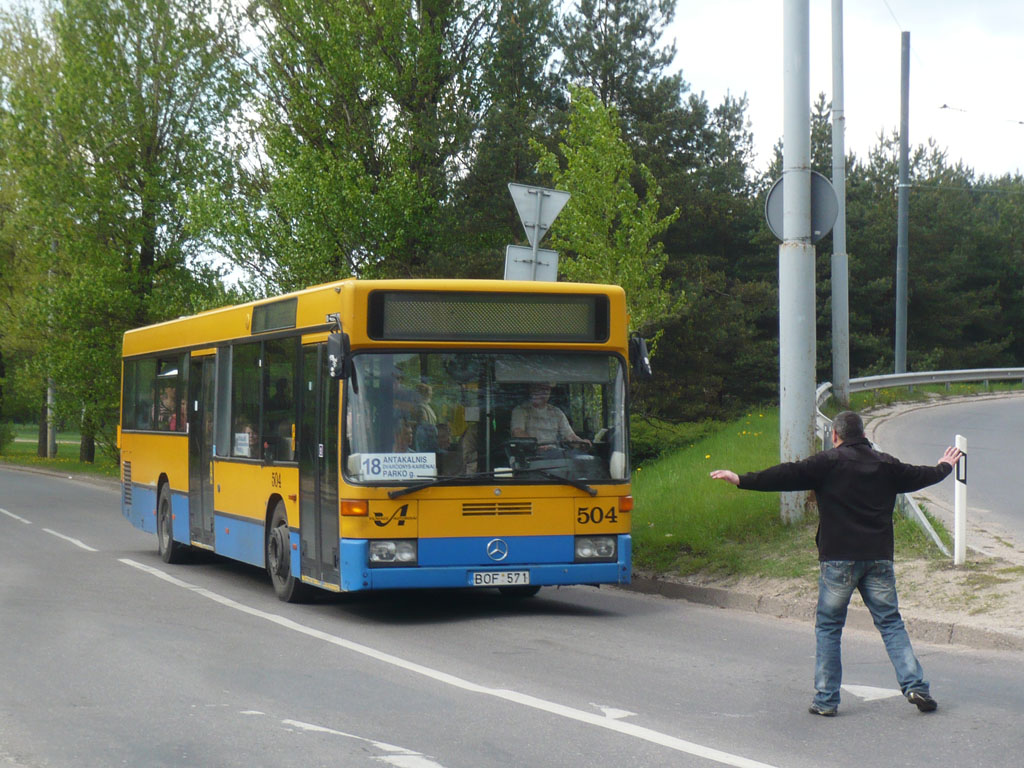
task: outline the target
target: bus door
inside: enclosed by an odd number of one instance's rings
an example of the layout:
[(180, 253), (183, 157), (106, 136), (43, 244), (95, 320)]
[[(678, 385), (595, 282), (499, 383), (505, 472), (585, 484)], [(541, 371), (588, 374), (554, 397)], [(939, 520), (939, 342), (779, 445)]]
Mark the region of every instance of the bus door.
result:
[(214, 493), (212, 468), (214, 433), (214, 406), (216, 358), (212, 355), (192, 358), (189, 380), (188, 430), (189, 434), (189, 500), (190, 536), (192, 541), (210, 546), (214, 546)]
[(300, 426), (298, 435), (299, 449), (301, 573), (322, 582), (340, 586), (339, 556), (338, 457), (338, 383), (329, 377), (326, 364), (326, 344), (303, 347), (302, 361)]

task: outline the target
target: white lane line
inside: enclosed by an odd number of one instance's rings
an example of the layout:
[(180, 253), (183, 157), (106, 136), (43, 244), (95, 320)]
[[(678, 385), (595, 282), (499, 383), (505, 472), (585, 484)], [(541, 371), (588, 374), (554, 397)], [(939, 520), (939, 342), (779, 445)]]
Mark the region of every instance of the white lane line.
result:
[(265, 612), (181, 580), (155, 568), (127, 559), (118, 561), (225, 606), (307, 636), (312, 637), (376, 660), (463, 690), (490, 696), (587, 724), (613, 731), (671, 749), (737, 768), (775, 768), (768, 764), (691, 742), (631, 723), (614, 719), (511, 690), (490, 688), (458, 677), (298, 623), (279, 615)]
[(403, 768), (444, 768), (444, 766), (413, 750), (368, 738), (343, 732), (317, 725), (294, 720), (285, 719), (282, 724), (304, 731), (338, 736), (356, 740), (370, 744), (381, 751), (389, 754), (385, 756), (377, 756), (373, 759)]
[(25, 524), (32, 525), (31, 521), (21, 517), (4, 509), (0, 508), (0, 513)]
[(89, 546), (77, 539), (70, 537), (48, 528), (43, 528), (44, 531), (56, 537), (69, 542), (82, 549), (91, 552), (97, 552), (98, 550)]

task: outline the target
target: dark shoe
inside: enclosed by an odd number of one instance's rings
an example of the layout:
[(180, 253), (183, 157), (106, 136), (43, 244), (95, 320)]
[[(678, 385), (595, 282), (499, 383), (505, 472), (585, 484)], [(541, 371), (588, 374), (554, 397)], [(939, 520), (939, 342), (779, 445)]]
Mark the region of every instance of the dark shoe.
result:
[(828, 708), (812, 703), (808, 710), (812, 714), (827, 717), (833, 717), (837, 715), (837, 708)]
[(931, 712), (936, 710), (938, 706), (937, 701), (927, 693), (916, 691), (911, 691), (906, 695), (907, 700), (916, 706), (922, 712)]

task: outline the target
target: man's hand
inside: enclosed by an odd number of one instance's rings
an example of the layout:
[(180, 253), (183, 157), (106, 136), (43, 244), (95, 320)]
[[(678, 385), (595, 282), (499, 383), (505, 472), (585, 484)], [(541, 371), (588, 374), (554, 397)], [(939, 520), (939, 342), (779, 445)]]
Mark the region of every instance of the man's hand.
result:
[(729, 470), (719, 469), (721, 470), (715, 470), (710, 473), (710, 477), (713, 479), (717, 479), (724, 480), (736, 486), (739, 484), (739, 478), (737, 474)]
[(957, 448), (950, 445), (945, 451), (943, 455), (939, 460), (938, 463), (945, 463), (955, 467), (960, 458), (965, 454)]

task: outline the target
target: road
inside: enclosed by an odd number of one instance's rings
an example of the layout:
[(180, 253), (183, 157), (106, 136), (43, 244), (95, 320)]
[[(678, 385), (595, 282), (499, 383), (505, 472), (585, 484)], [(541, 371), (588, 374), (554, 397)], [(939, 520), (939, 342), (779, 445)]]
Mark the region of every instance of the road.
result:
[[(967, 501), (969, 520), (993, 522), (1009, 533), (1018, 545), (1024, 545), (1024, 509), (1019, 501), (1024, 495), (1024, 473), (1020, 469), (1024, 446), (1024, 395), (1016, 395), (987, 399), (969, 399), (900, 412), (876, 426), (873, 439), (883, 450), (911, 463), (930, 464), (936, 461), (947, 446), (953, 444), (956, 434), (964, 435), (968, 442), (968, 488)], [(951, 480), (942, 487), (947, 493), (946, 503), (952, 508), (953, 491)]]
[(925, 716), (899, 697), (881, 642), (875, 634), (848, 631), (844, 651), (847, 685), (838, 719), (809, 716), (814, 633), (809, 625), (612, 589), (572, 588), (542, 591), (535, 599), (509, 600), (492, 591), (414, 592), (328, 598), (310, 606), (278, 603), (263, 571), (209, 557), (181, 566), (165, 566), (156, 555), (155, 537), (137, 531), (121, 518), (115, 490), (0, 468), (0, 764), (3, 768), (145, 766), (403, 766), (407, 768), (486, 768), (502, 766), (828, 766), (1015, 765), (1024, 747), (1024, 654), (923, 646), (917, 648), (941, 708)]

